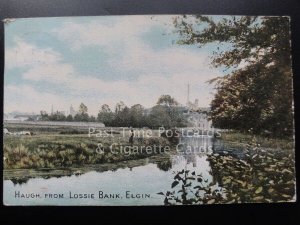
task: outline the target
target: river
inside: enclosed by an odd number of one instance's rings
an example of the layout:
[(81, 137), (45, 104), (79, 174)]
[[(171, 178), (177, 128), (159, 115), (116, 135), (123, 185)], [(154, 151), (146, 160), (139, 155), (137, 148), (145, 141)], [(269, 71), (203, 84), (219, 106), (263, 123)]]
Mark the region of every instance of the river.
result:
[[(156, 194), (159, 192), (165, 192), (171, 189), (171, 185), (174, 180), (174, 173), (183, 169), (193, 171), (197, 174), (202, 174), (203, 178), (210, 182), (214, 179), (211, 174), (211, 169), (209, 161), (207, 159), (207, 154), (211, 154), (210, 150), (214, 151), (217, 146), (213, 138), (205, 137), (193, 137), (180, 139), (181, 149), (175, 153), (171, 154), (168, 160), (156, 162), (148, 159), (143, 159), (143, 164), (133, 167), (126, 167), (101, 172), (97, 171), (89, 171), (80, 175), (40, 178), (42, 177), (32, 178), (22, 183), (17, 183), (10, 180), (4, 180), (4, 203), (7, 205), (163, 205), (164, 201), (164, 196)], [(204, 146), (204, 150), (199, 150), (198, 146)], [(210, 145), (212, 149), (208, 149)]]

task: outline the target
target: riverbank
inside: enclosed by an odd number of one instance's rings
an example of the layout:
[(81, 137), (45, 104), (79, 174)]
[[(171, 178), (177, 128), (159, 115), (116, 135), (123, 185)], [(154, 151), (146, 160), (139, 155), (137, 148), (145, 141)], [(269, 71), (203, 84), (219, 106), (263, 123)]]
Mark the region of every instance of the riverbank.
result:
[(65, 168), (107, 163), (114, 163), (124, 161), (146, 158), (155, 155), (163, 153), (166, 148), (170, 149), (171, 144), (166, 138), (160, 137), (152, 137), (139, 139), (135, 138), (132, 144), (128, 144), (128, 138), (121, 135), (116, 135), (109, 137), (89, 137), (83, 134), (38, 134), (40, 135), (18, 137), (14, 136), (4, 136), (4, 144), (3, 148), (4, 156), (4, 169), (37, 169), (46, 168), (50, 169), (57, 168)]
[(78, 176), (86, 173), (92, 171), (100, 172), (110, 171), (114, 171), (119, 169), (132, 168), (146, 165), (150, 163), (156, 164), (158, 168), (164, 170), (164, 166), (169, 163), (170, 165), (170, 156), (166, 154), (162, 154), (160, 155), (156, 155), (148, 157), (148, 158), (132, 160), (116, 162), (117, 163), (104, 163), (100, 164), (86, 165), (76, 167), (72, 167), (64, 168), (66, 167), (48, 169), (50, 168), (30, 169), (5, 169), (3, 172), (3, 180), (10, 180), (16, 184), (21, 184), (26, 183), (29, 179), (34, 178), (44, 178), (69, 176), (75, 175)]
[(262, 202), (268, 203), (277, 202), (296, 201), (295, 190), (296, 185), (295, 164), (295, 155), (294, 140), (288, 139), (277, 139), (254, 135), (244, 134), (233, 132), (224, 132), (219, 139), (230, 145), (240, 145), (242, 150), (243, 158), (233, 157), (227, 154), (214, 154), (209, 156), (208, 159), (210, 161), (212, 172), (215, 176), (217, 181), (221, 187), (225, 188), (226, 192), (226, 198), (222, 199), (219, 203), (238, 203), (245, 202), (249, 203)]
[(220, 137), (217, 138), (223, 141), (223, 142), (235, 144), (246, 144), (251, 145), (256, 144), (263, 148), (274, 149), (280, 149), (285, 150), (294, 151), (295, 146), (294, 141), (293, 139), (288, 139), (270, 138), (259, 135), (255, 135), (237, 132), (231, 131), (233, 132), (222, 132)]
[(225, 188), (226, 197), (218, 203), (247, 203), (264, 202), (266, 203), (277, 202), (296, 201), (295, 190), (296, 185), (295, 168), (295, 157), (293, 152), (281, 150), (266, 150), (256, 146), (251, 146), (245, 150), (245, 157), (241, 159), (227, 155), (212, 154), (208, 158), (212, 169), (212, 173), (216, 178), (216, 182), (223, 188)]

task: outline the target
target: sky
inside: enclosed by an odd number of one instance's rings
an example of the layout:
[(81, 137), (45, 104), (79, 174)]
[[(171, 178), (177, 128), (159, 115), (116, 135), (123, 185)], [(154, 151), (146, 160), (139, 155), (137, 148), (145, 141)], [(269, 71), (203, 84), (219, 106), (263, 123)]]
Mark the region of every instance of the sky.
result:
[(224, 74), (220, 69), (213, 68), (210, 64), (212, 52), (217, 46), (213, 44), (200, 48), (196, 46), (175, 44), (178, 38), (171, 21), (174, 16), (110, 16), (88, 17), (33, 18), (17, 19), (5, 24), (5, 65), (4, 88), (4, 112), (8, 113), (14, 111), (39, 113), (42, 109), (50, 113), (52, 105), (54, 110), (67, 111), (72, 104), (76, 110), (82, 101), (88, 108), (89, 114), (96, 115), (103, 104), (107, 104), (113, 109), (117, 102), (123, 101), (129, 107), (138, 103), (147, 108), (154, 106), (161, 95), (169, 94), (184, 106), (187, 100), (187, 85), (190, 84), (190, 100), (199, 99), (199, 106), (208, 107), (213, 97), (213, 86), (205, 82), (211, 79)]

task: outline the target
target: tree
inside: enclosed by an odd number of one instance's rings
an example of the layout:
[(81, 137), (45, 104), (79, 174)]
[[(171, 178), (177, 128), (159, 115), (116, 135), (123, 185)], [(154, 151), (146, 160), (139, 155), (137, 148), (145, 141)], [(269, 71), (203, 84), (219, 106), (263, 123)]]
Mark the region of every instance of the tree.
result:
[(157, 106), (152, 107), (149, 117), (149, 124), (151, 128), (157, 128), (162, 126), (166, 128), (171, 128), (172, 124), (171, 118), (167, 110), (166, 106), (159, 105), (155, 105)]
[(87, 113), (81, 114), (79, 113), (74, 116), (74, 121), (88, 122), (89, 120), (89, 115)]
[(66, 120), (70, 122), (73, 121), (73, 117), (70, 113), (66, 118)]
[[(61, 112), (57, 111), (56, 112), (48, 116), (48, 115), (49, 114), (44, 114), (44, 117), (43, 120), (56, 121), (64, 121), (66, 120), (66, 116)], [(46, 118), (45, 115), (46, 115), (47, 115)]]
[(120, 102), (116, 104), (115, 109), (115, 113), (118, 113), (122, 111), (126, 106), (124, 102), (122, 101), (120, 101)]
[(48, 121), (49, 120), (49, 116), (47, 112), (45, 111), (40, 111), (40, 116), (41, 114), (40, 120), (44, 121)]
[(148, 122), (150, 126), (151, 127), (155, 128), (163, 126), (167, 128), (177, 127), (181, 127), (185, 125), (185, 121), (183, 115), (183, 113), (179, 111), (178, 104), (178, 102), (173, 98), (169, 95), (163, 95), (159, 97), (159, 98), (156, 106), (152, 107), (149, 117)]
[(101, 108), (98, 114), (97, 119), (98, 121), (103, 123), (107, 126), (112, 126), (113, 124), (114, 117), (113, 113), (110, 108), (107, 104), (103, 104), (101, 107)]
[(96, 122), (96, 120), (95, 116), (90, 116), (89, 118), (89, 122)]
[(101, 112), (108, 113), (112, 112), (111, 111), (110, 107), (108, 106), (110, 105), (104, 104), (101, 106)]
[(139, 104), (134, 104), (130, 109), (130, 125), (133, 127), (143, 127), (141, 126), (145, 125), (144, 111), (144, 107), (143, 106)]
[(89, 116), (87, 112), (88, 112), (88, 110), (87, 106), (83, 103), (81, 103), (79, 107), (78, 113), (74, 116), (74, 121), (81, 121), (88, 122), (90, 120)]
[(212, 55), (212, 65), (216, 67), (224, 67), (231, 70), (226, 76), (216, 78), (210, 81), (215, 83), (216, 91), (215, 97), (211, 104), (211, 117), (215, 127), (237, 129), (243, 131), (251, 130), (256, 133), (262, 133), (266, 130), (272, 131), (274, 136), (285, 135), (289, 136), (293, 133), (292, 90), (292, 79), (290, 49), (290, 42), (289, 21), (289, 17), (252, 17), (248, 16), (232, 17), (226, 17), (219, 19), (203, 16), (184, 16), (174, 18), (174, 23), (176, 30), (180, 36), (179, 44), (197, 45), (201, 48), (205, 45), (213, 43), (219, 43)]
[(82, 114), (86, 114), (88, 111), (88, 109), (86, 105), (82, 103), (81, 103), (79, 107), (79, 113)]
[(114, 126), (130, 126), (130, 113), (129, 109), (122, 100), (120, 102), (116, 104), (115, 111), (114, 122)]
[(174, 106), (178, 105), (178, 102), (173, 98), (169, 95), (161, 95), (158, 100), (157, 103), (159, 105)]

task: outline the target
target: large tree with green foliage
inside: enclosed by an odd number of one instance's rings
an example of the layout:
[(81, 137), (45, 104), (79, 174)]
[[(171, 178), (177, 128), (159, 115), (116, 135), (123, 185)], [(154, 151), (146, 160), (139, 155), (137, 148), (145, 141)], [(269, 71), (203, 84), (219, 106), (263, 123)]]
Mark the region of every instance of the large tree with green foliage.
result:
[(293, 113), (292, 102), (293, 104), (290, 38), (290, 22), (288, 17), (261, 17), (239, 16), (227, 17), (191, 16), (174, 17), (174, 25), (180, 37), (179, 44), (196, 45), (200, 47), (210, 44), (217, 44), (218, 46), (212, 54), (212, 65), (216, 67), (224, 67), (229, 70), (228, 75), (211, 80), (216, 84), (216, 93), (211, 105), (211, 116), (214, 126), (222, 128), (236, 129), (243, 131), (251, 131), (255, 133), (262, 133), (266, 131), (272, 132), (273, 136), (288, 136), (292, 134), (293, 130)]
[(83, 103), (81, 103), (79, 107), (78, 113), (74, 116), (74, 121), (81, 121), (88, 122), (89, 120), (88, 110), (87, 106)]
[(113, 124), (114, 115), (110, 108), (107, 104), (104, 104), (102, 105), (97, 117), (97, 121), (101, 122), (105, 124), (105, 126), (112, 126)]
[(157, 105), (153, 107), (149, 116), (149, 122), (151, 127), (159, 127), (163, 126), (167, 128), (177, 127), (181, 127), (186, 125), (186, 122), (182, 112), (181, 113), (178, 107), (178, 103), (174, 98), (169, 95), (161, 95), (157, 101)]
[(130, 125), (133, 127), (141, 127), (146, 123), (146, 119), (144, 115), (144, 107), (140, 104), (134, 104), (130, 109)]
[(169, 95), (161, 95), (158, 100), (157, 103), (158, 105), (162, 105), (170, 107), (178, 105), (178, 102), (173, 98)]

